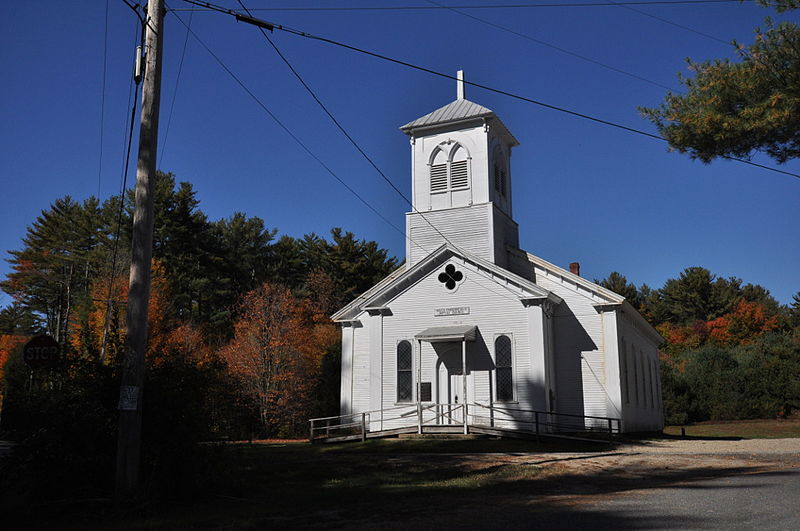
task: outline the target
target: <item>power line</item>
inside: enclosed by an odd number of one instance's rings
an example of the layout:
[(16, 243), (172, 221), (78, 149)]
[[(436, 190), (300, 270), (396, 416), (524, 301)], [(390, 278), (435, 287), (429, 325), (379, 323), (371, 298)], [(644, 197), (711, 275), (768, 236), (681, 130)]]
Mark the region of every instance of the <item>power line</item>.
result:
[(660, 83), (612, 66), (539, 39), (524, 33), (519, 32), (507, 27), (470, 14), (458, 8), (446, 6), (432, 0), (428, 0), (430, 3), (471, 19), (481, 23), (495, 28), (560, 52), (607, 69), (668, 90), (675, 90), (671, 87)]
[(138, 11), (143, 8), (140, 4), (132, 2), (129, 0), (122, 0), (122, 2), (126, 4), (135, 14), (141, 23), (144, 24), (145, 22), (145, 18), (143, 14)]
[(632, 7), (627, 6), (624, 2), (617, 2), (614, 0), (606, 0), (610, 3), (664, 23), (701, 36), (728, 46), (736, 46), (739, 53), (748, 58), (757, 62), (767, 69), (772, 71), (773, 76), (778, 80), (785, 84), (786, 80), (782, 73), (763, 61), (758, 55), (753, 55), (743, 47), (739, 47), (734, 40), (728, 41), (675, 22), (646, 12)]
[[(111, 263), (109, 269), (108, 286), (102, 338), (101, 339), (101, 348), (100, 359), (104, 359), (111, 310), (113, 290), (113, 281), (116, 270), (123, 213), (124, 213), (125, 197), (134, 129), (136, 111), (138, 100), (138, 90), (139, 78), (134, 75), (129, 86), (133, 93), (133, 104), (131, 105), (127, 131), (127, 145), (124, 157), (119, 198), (119, 206), (117, 214), (117, 224), (113, 239)], [(142, 18), (138, 17), (136, 28), (139, 38), (140, 45), (144, 46), (145, 30), (145, 25)], [(130, 103), (130, 90), (129, 92), (129, 105)], [(134, 7), (134, 12), (138, 15)]]
[[(218, 63), (263, 110), (309, 155), (316, 161), (333, 177), (374, 213), (411, 243), (428, 255), (429, 251), (416, 242), (407, 234), (396, 226), (344, 181), (328, 166), (317, 156), (272, 113), (266, 106), (227, 66), (197, 35), (193, 30), (189, 29), (187, 24), (183, 21), (179, 15), (175, 14), (176, 18), (190, 31), (192, 35)], [(388, 179), (363, 151), (359, 149), (363, 156), (369, 160), (377, 170), (404, 199), (408, 200)], [(503, 294), (480, 282), (476, 279), (476, 284), (498, 295), (517, 301), (507, 294)], [(443, 235), (441, 236), (456, 249), (459, 249)], [(433, 228), (441, 235), (437, 228), (431, 224)], [(295, 72), (287, 60), (287, 65)], [(430, 223), (423, 215), (424, 221)], [(349, 135), (352, 142), (356, 144)], [(317, 100), (321, 105), (321, 101)]]
[[(415, 64), (370, 51), (327, 38), (319, 36), (281, 25), (242, 15), (235, 11), (200, 0), (184, 0), (185, 2), (234, 16), (241, 21), (263, 27), (272, 30), (280, 30), (298, 36), (330, 44), (413, 69), (448, 79), (459, 81), (454, 76)], [(463, 83), (515, 99), (591, 121), (661, 141), (668, 142), (664, 137), (638, 129), (576, 111), (550, 104), (517, 94), (478, 83), (467, 81)], [(738, 162), (770, 171), (794, 177), (800, 179), (800, 174), (795, 173), (753, 162), (749, 160), (720, 154), (720, 158)]]
[[(249, 8), (250, 11), (294, 12), (324, 12), (339, 11), (343, 12), (372, 11), (419, 11), (449, 9), (479, 9), (483, 10), (504, 9), (551, 8), (609, 7), (608, 2), (566, 2), (564, 3), (530, 3), (436, 6), (343, 6), (315, 7), (300, 6), (286, 7), (271, 7)], [(650, 1), (642, 0), (633, 0), (615, 3), (619, 5), (686, 5), (709, 4), (734, 4), (749, 3), (750, 0), (654, 0)], [(179, 8), (174, 11), (192, 11), (196, 8)]]
[(310, 156), (319, 164), (337, 181), (349, 191), (366, 206), (389, 225), (405, 237), (405, 233), (368, 202), (342, 179), (323, 161), (272, 112), (244, 83), (208, 46), (182, 19), (176, 12), (175, 17), (180, 21), (197, 41), (236, 82), (259, 106), (282, 129)]
[[(341, 132), (355, 148), (392, 188), (396, 192), (413, 208), (411, 202), (376, 164), (360, 146), (324, 104), (288, 60), (266, 33), (263, 28), (258, 28), (261, 32), (273, 49), (315, 101)], [(248, 11), (241, 0), (237, 0), (244, 10)]]
[(725, 40), (692, 28), (669, 20), (632, 7), (624, 2), (617, 2), (613, 0), (607, 0), (611, 5), (615, 5), (624, 8), (642, 15), (659, 21), (666, 24), (691, 32), (709, 39), (726, 45), (730, 45), (730, 42)]
[[(270, 38), (263, 27), (258, 27), (261, 33), (301, 84), (341, 132), (362, 156), (402, 199), (406, 201), (414, 213), (418, 214), (442, 239), (459, 252), (466, 260), (466, 253), (462, 250), (448, 238), (421, 212), (415, 207), (413, 203), (388, 177), (348, 132), (329, 110)], [(476, 283), (495, 294), (507, 297), (509, 295), (500, 293), (488, 286), (481, 284), (476, 278)], [(411, 239), (409, 235), (403, 233), (408, 240), (419, 248), (427, 255), (429, 252)], [(237, 0), (245, 11), (250, 14), (242, 0)]]
[(189, 35), (189, 31), (188, 30), (191, 26), (194, 12), (190, 12), (187, 29), (185, 36), (174, 89), (162, 142), (161, 152), (159, 160), (162, 164), (163, 161), (166, 145), (172, 117), (179, 85), (180, 83), (182, 70), (186, 53)]

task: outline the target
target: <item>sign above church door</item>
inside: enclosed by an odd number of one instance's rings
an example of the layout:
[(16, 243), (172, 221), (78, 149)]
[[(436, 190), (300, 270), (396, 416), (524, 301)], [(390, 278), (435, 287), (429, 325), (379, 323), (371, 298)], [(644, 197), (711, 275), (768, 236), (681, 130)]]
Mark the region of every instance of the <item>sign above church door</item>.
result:
[(466, 315), (470, 314), (470, 307), (455, 307), (451, 308), (434, 308), (434, 316), (443, 316), (462, 315)]

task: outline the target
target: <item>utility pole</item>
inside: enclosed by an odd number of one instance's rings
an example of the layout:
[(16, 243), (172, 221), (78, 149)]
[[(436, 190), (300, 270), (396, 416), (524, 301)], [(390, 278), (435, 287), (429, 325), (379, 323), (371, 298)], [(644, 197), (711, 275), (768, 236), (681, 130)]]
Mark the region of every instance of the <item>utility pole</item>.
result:
[(163, 33), (164, 0), (149, 0), (145, 23), (145, 69), (143, 78), (141, 114), (132, 239), (132, 251), (127, 308), (127, 335), (120, 390), (118, 444), (116, 470), (116, 497), (119, 502), (134, 499), (139, 491), (142, 413), (142, 393), (144, 370), (144, 358), (147, 341), (147, 317), (149, 304), (154, 213), (153, 202), (160, 100), (161, 69)]

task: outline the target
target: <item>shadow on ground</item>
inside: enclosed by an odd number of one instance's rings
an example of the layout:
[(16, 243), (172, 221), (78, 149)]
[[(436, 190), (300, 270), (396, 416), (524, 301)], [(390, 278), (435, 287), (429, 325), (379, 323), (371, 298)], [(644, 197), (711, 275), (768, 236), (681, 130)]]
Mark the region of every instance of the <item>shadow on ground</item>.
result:
[[(644, 457), (604, 448), (589, 455), (544, 454), (525, 452), (485, 454), (444, 452), (447, 446), (438, 447), (439, 452), (419, 452), (429, 446), (416, 445), (417, 452), (389, 452), (383, 445), (317, 448), (306, 445), (245, 445), (230, 449), (223, 478), (215, 478), (204, 498), (188, 502), (159, 500), (140, 505), (123, 518), (102, 500), (76, 500), (69, 504), (31, 508), (18, 514), (36, 527), (57, 522), (57, 528), (113, 528), (120, 529), (177, 528), (226, 529), (305, 528), (426, 529), (465, 526), (475, 529), (587, 528), (598, 529), (641, 529), (666, 526), (659, 516), (595, 509), (592, 503), (630, 492), (691, 486), (701, 490), (707, 488), (698, 481), (763, 472), (767, 478), (773, 472), (730, 462), (730, 466), (693, 466), (689, 468), (649, 467)], [(702, 515), (671, 515), (667, 526), (696, 528), (710, 525)], [(469, 449), (470, 445), (458, 445), (459, 450)]]

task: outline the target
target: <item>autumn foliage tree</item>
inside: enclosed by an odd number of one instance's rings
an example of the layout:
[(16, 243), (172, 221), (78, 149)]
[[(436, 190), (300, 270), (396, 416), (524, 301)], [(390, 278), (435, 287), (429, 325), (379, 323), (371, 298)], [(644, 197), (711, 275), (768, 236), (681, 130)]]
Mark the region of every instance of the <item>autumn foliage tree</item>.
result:
[(223, 349), (222, 354), (243, 395), (255, 405), (263, 431), (268, 435), (284, 435), (297, 433), (304, 426), (313, 405), (313, 392), (328, 338), (325, 334), (321, 334), (309, 301), (294, 296), (288, 288), (275, 284), (265, 283), (244, 295), (237, 310), (239, 317), (234, 326), (234, 339)]

